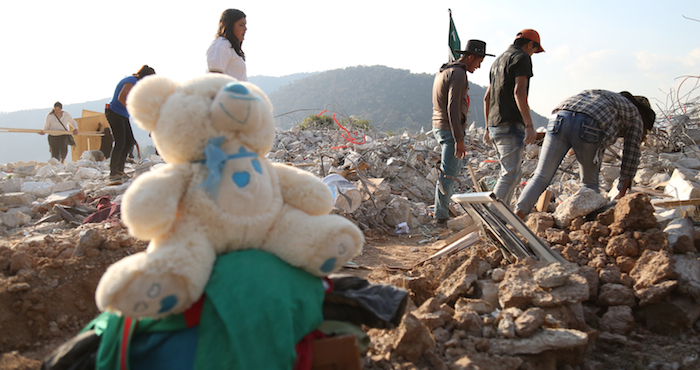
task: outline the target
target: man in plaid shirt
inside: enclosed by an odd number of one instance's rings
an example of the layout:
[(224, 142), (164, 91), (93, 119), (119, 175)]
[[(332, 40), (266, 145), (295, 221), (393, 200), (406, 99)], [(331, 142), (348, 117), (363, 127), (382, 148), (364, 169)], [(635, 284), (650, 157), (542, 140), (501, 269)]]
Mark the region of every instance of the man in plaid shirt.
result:
[(579, 163), (582, 182), (587, 187), (599, 192), (599, 173), (605, 149), (615, 143), (618, 137), (624, 138), (624, 144), (617, 199), (625, 195), (637, 170), (641, 154), (640, 146), (646, 134), (653, 126), (656, 117), (646, 97), (634, 96), (627, 92), (618, 93), (604, 90), (586, 90), (563, 101), (554, 109), (547, 128), (547, 133), (539, 157), (537, 169), (521, 194), (515, 207), (516, 214), (522, 218), (530, 211), (543, 191), (547, 188), (556, 172), (559, 165), (568, 151), (573, 148)]

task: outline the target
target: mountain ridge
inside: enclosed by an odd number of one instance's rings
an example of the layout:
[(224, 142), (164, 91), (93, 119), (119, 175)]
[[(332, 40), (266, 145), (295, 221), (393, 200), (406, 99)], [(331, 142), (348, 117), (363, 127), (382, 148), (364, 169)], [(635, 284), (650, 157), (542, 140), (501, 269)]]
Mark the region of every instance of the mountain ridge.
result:
[[(371, 122), (372, 127), (381, 131), (397, 131), (405, 129), (412, 131), (429, 130), (431, 126), (432, 104), (431, 96), (434, 74), (421, 73), (416, 74), (409, 71), (382, 66), (357, 66), (320, 72), (300, 73), (280, 77), (252, 76), (249, 81), (259, 86), (269, 97), (275, 110), (276, 126), (286, 129), (302, 121), (311, 114), (316, 115), (323, 110), (348, 116), (353, 115)], [(29, 133), (0, 133), (0, 163), (23, 161), (47, 161), (50, 157), (46, 136)], [(0, 127), (40, 129), (52, 107), (0, 113)], [(483, 104), (475, 103), (483, 100), (485, 88), (476, 84), (470, 84), (469, 96), (472, 102), (468, 120), (483, 128)], [(64, 109), (75, 118), (82, 117), (82, 110), (102, 112), (110, 98), (106, 98), (74, 104), (64, 104)], [(135, 138), (142, 148), (153, 144), (147, 132), (132, 124)], [(535, 127), (546, 124), (546, 118), (532, 111)]]

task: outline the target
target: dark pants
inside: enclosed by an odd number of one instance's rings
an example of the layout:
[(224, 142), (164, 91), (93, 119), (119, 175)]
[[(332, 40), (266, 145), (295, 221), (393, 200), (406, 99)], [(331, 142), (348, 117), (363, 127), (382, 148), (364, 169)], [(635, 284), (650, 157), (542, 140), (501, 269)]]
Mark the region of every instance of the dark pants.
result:
[(110, 175), (116, 175), (124, 172), (125, 161), (128, 154), (128, 150), (134, 145), (134, 139), (129, 119), (114, 112), (110, 109), (106, 109), (105, 114), (111, 128), (114, 141), (114, 145), (111, 152), (110, 169)]
[(62, 161), (66, 158), (68, 150), (68, 141), (69, 135), (62, 135), (56, 136), (48, 135), (48, 141), (52, 157)]

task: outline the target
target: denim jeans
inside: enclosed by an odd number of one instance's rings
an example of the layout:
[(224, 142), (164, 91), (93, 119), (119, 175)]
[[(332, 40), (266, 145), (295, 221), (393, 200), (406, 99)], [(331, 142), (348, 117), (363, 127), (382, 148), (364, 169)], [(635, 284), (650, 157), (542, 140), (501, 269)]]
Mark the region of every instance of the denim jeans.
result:
[(543, 191), (548, 187), (560, 164), (570, 148), (573, 148), (577, 159), (583, 184), (587, 187), (597, 191), (599, 183), (598, 179), (601, 162), (595, 163), (595, 158), (604, 133), (599, 127), (597, 121), (585, 114), (561, 110), (550, 119), (542, 148), (539, 155), (538, 165), (532, 177), (528, 182), (516, 205), (515, 209), (528, 214)]
[(515, 188), (519, 182), (522, 175), (522, 161), (524, 150), (525, 128), (524, 123), (512, 123), (501, 126), (488, 128), (490, 140), (496, 148), (501, 168), (498, 180), (493, 190), (496, 196), (506, 204), (509, 205)]
[[(441, 168), (444, 173), (449, 176), (456, 177), (459, 175), (462, 165), (462, 160), (455, 157), (455, 142), (451, 130), (441, 130), (434, 127), (433, 133), (442, 150), (441, 164)], [(437, 219), (445, 219), (449, 218), (449, 209), (450, 199), (454, 191), (454, 180), (447, 178), (441, 173), (439, 179), (440, 183), (436, 184), (435, 197), (435, 204), (434, 217)], [(440, 184), (442, 184), (445, 194), (440, 191)]]

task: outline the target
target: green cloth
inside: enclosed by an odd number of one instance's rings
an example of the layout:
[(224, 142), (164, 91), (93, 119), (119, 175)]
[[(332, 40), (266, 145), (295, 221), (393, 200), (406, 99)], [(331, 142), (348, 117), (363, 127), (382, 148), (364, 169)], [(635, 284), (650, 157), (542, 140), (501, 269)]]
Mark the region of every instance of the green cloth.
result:
[[(255, 250), (228, 253), (218, 257), (205, 290), (205, 298), (199, 326), (199, 336), (196, 350), (195, 369), (277, 369), (292, 370), (296, 358), (295, 345), (306, 335), (317, 328), (323, 321), (322, 306), (325, 293), (321, 279), (289, 265), (272, 254)], [(109, 313), (102, 313), (82, 331), (94, 329), (101, 338), (95, 369), (119, 370), (119, 356), (125, 318)], [(143, 319), (131, 325), (129, 338), (140, 333), (179, 330), (187, 328), (182, 313), (158, 320)]]
[(200, 326), (200, 343), (197, 349), (196, 369), (293, 369), (296, 358), (295, 345), (306, 335), (317, 328), (323, 320), (322, 307), (325, 294), (321, 279), (288, 264), (271, 254), (255, 250), (227, 253), (218, 258), (215, 269), (205, 290), (205, 299)]

